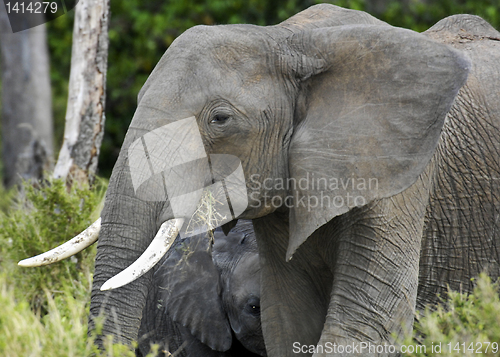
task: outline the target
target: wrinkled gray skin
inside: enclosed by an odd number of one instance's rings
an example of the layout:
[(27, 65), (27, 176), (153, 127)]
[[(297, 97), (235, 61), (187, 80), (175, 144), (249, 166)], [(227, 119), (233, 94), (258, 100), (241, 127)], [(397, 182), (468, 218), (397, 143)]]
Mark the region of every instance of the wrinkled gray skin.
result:
[[(212, 248), (207, 235), (201, 234), (181, 241), (178, 238), (172, 251), (162, 259), (153, 276), (153, 290), (149, 292), (139, 332), (140, 355), (146, 356), (152, 343), (160, 344), (160, 351), (166, 350), (172, 353), (181, 350), (177, 356), (197, 357), (201, 356), (212, 357), (252, 357), (265, 356), (265, 349), (260, 322), (260, 271), (256, 241), (251, 221), (240, 220), (227, 236), (220, 230), (214, 231), (214, 243)], [(227, 351), (216, 351), (209, 347), (226, 342), (231, 342)]]
[[(142, 89), (136, 111), (111, 178), (105, 204), (94, 275), (91, 313), (96, 316), (101, 310), (109, 317), (102, 331), (125, 343), (137, 338), (141, 316), (152, 281), (152, 272), (120, 289), (105, 293), (98, 290), (105, 281), (125, 268), (145, 250), (161, 223), (174, 217), (167, 202), (145, 202), (135, 196), (128, 166), (127, 147), (145, 133), (184, 118), (195, 116), (208, 153), (227, 153), (239, 157), (247, 182), (250, 205), (239, 218), (253, 219), (261, 265), (261, 318), (267, 356), (294, 356), (293, 342), (303, 345), (367, 342), (382, 344), (412, 325), (416, 306), (436, 301), (436, 294), (446, 292), (446, 285), (470, 289), (470, 279), (486, 267), (493, 276), (499, 276), (499, 251), (500, 103), (498, 99), (500, 60), (500, 34), (478, 17), (462, 15), (444, 19), (424, 35), (392, 27), (364, 13), (319, 4), (278, 25), (269, 27), (243, 25), (196, 27), (181, 35), (169, 48)], [(314, 180), (312, 178), (377, 179), (370, 189), (358, 184), (328, 188), (308, 185), (285, 187), (263, 182), (267, 179)], [(304, 205), (310, 197), (322, 198), (321, 193), (337, 204)], [(295, 197), (285, 205), (270, 205), (265, 195), (275, 198)], [(362, 197), (354, 204), (352, 197)]]

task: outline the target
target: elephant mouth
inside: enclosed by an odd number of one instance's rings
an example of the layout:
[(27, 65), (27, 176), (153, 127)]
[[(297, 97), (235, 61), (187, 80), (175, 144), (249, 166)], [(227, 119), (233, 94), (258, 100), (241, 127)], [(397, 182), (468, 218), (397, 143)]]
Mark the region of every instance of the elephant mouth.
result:
[[(138, 259), (127, 268), (118, 274), (106, 281), (101, 287), (101, 291), (109, 290), (121, 287), (135, 280), (143, 275), (151, 269), (170, 249), (184, 223), (183, 218), (169, 220), (163, 223), (157, 233), (148, 247)], [(25, 259), (19, 262), (18, 265), (24, 267), (35, 267), (47, 265), (57, 262), (70, 257), (83, 250), (95, 242), (98, 238), (101, 226), (101, 218), (100, 218), (81, 233), (75, 237), (61, 245), (49, 251), (33, 257)]]

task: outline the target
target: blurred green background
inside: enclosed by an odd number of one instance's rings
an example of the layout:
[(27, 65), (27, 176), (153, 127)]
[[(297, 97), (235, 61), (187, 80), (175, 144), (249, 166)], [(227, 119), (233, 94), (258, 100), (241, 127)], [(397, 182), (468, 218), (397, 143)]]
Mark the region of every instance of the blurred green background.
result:
[[(210, 25), (215, 24), (248, 23), (260, 25), (270, 25), (278, 23), (312, 5), (326, 1), (304, 0), (204, 0), (182, 0), (150, 1), (136, 0), (116, 1), (112, 0), (109, 28), (109, 60), (108, 64), (105, 133), (99, 160), (99, 176), (109, 177), (135, 109), (137, 95), (148, 76), (162, 55), (175, 38), (188, 28), (200, 24)], [(396, 26), (413, 29), (420, 32), (424, 31), (441, 19), (452, 14), (468, 13), (478, 15), (490, 22), (495, 28), (500, 29), (500, 0), (336, 0), (329, 3), (348, 8), (366, 11), (378, 18)], [(55, 131), (57, 153), (61, 145), (64, 126), (70, 63), (73, 18), (74, 12), (48, 23), (49, 50), (51, 57), (51, 76), (53, 92)]]

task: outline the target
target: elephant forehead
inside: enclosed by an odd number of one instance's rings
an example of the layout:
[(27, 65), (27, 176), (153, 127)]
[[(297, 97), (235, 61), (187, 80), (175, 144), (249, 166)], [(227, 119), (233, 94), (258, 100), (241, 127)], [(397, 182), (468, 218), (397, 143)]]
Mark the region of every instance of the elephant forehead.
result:
[(267, 28), (253, 25), (220, 25), (218, 26), (196, 26), (186, 31), (175, 40), (167, 51), (172, 53), (177, 57), (181, 57), (185, 55), (189, 57), (198, 56), (204, 57), (211, 56), (229, 65), (234, 64), (244, 65), (247, 59), (258, 59), (261, 61), (269, 57), (268, 51), (273, 45), (274, 40), (268, 35), (269, 31)]
[[(185, 32), (174, 41), (157, 65), (141, 91), (140, 97), (149, 92), (149, 99), (161, 97), (161, 93), (182, 93), (187, 91), (212, 92), (218, 87), (222, 90), (226, 87), (233, 92), (232, 84), (239, 87), (256, 83), (272, 69), (271, 63), (275, 60), (271, 54), (272, 40), (266, 39), (265, 28), (249, 25), (227, 25), (225, 26), (197, 26)], [(206, 88), (210, 85), (214, 88)], [(169, 98), (175, 101), (175, 97)]]
[(257, 254), (248, 254), (240, 260), (235, 268), (234, 273), (234, 277), (231, 282), (233, 289), (237, 291), (244, 291), (252, 294), (256, 296), (260, 296), (260, 267), (259, 258)]

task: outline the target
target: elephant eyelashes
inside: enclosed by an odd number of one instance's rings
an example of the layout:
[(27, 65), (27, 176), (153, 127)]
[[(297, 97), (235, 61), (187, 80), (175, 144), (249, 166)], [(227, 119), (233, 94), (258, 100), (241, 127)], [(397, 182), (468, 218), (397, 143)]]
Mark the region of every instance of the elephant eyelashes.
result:
[(218, 114), (214, 116), (210, 121), (211, 124), (225, 124), (231, 117), (230, 115), (226, 114)]

